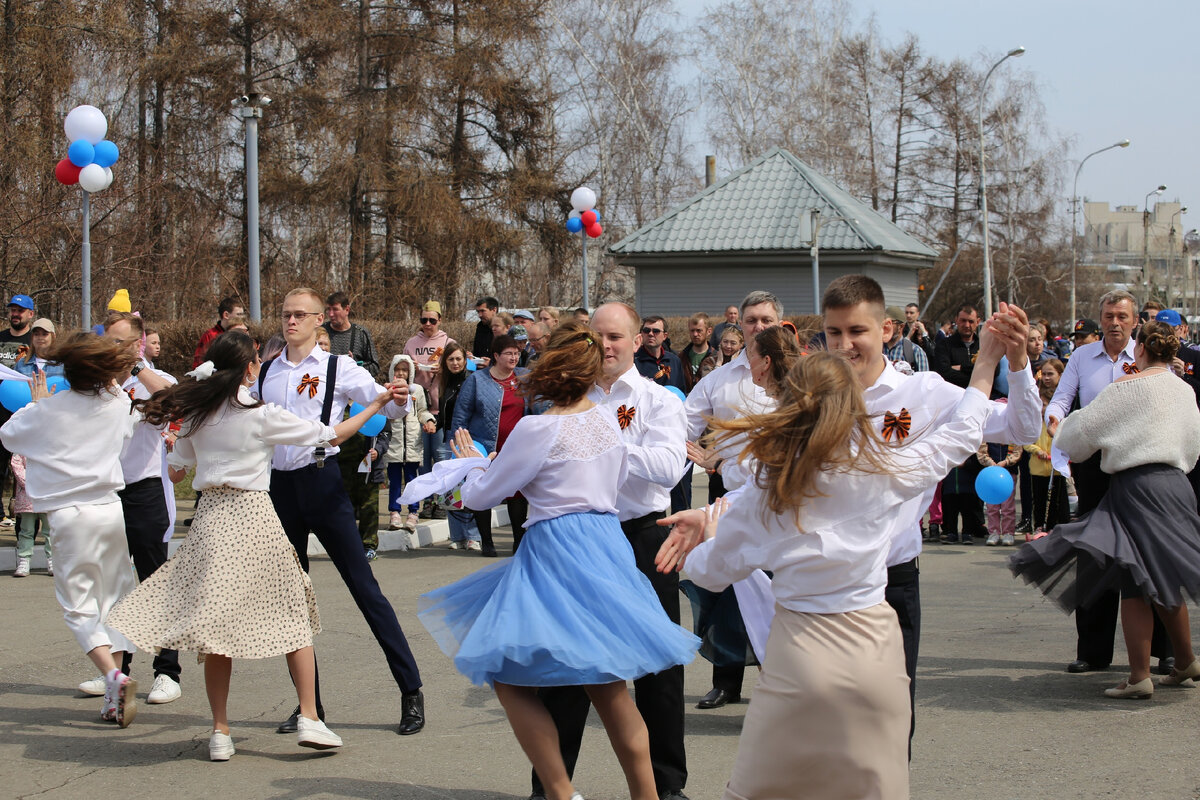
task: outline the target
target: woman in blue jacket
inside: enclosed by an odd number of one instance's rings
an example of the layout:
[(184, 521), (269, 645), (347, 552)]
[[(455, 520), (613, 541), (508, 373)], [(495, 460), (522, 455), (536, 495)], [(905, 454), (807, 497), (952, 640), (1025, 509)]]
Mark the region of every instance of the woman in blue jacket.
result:
[[(452, 432), (465, 427), (473, 439), (492, 453), (501, 450), (509, 434), (526, 411), (525, 399), (519, 390), (520, 377), (529, 371), (518, 367), (521, 349), (516, 340), (505, 334), (492, 340), (492, 365), (472, 373), (465, 381), (457, 399), (451, 425)], [(505, 501), (514, 537), (514, 553), (520, 542), (528, 507), (524, 498), (519, 494)], [(491, 534), (491, 510), (474, 510), (475, 521), (481, 537), (483, 557), (496, 557), (497, 553)]]

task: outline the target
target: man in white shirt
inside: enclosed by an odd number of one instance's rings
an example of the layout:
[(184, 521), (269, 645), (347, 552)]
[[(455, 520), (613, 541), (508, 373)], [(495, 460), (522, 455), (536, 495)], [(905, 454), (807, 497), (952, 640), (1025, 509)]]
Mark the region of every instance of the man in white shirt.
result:
[[(270, 494), (275, 509), (304, 569), (308, 571), (307, 535), (313, 531), (338, 570), (384, 652), (393, 676), (402, 691), (402, 714), (398, 732), (402, 735), (418, 733), (426, 723), (418, 668), (393, 608), (379, 588), (363, 549), (354, 510), (345, 491), (336, 460), (337, 447), (316, 449), (294, 446), (277, 446), (273, 457)], [(316, 332), (324, 319), (322, 298), (312, 289), (295, 289), (285, 297), (282, 314), (283, 333), (288, 345), (278, 358), (262, 364), (256, 393), (263, 401), (284, 407), (301, 417), (314, 420), (339, 420), (346, 405), (355, 401), (365, 406), (384, 389), (348, 355), (333, 356), (317, 347)], [(400, 382), (389, 385), (394, 399), (381, 412), (390, 419), (404, 416), (410, 409), (407, 384)], [(295, 733), (299, 708), (277, 730), (281, 733)], [(318, 673), (317, 700), (319, 715), (323, 719)]]
[[(138, 424), (132, 437), (126, 440), (120, 457), (125, 487), (118, 492), (122, 505), (127, 543), (140, 582), (146, 580), (167, 560), (171, 521), (163, 486), (164, 443), (161, 430), (143, 422)], [(177, 650), (161, 650), (153, 659), (155, 679), (146, 701), (152, 704), (172, 702), (181, 696), (180, 681), (181, 671)], [(104, 338), (140, 355), (143, 340), (144, 326), (142, 319), (129, 312), (110, 311), (104, 323)], [(143, 360), (122, 378), (122, 388), (132, 400), (146, 400), (155, 392), (177, 383), (171, 375), (150, 367)], [(128, 674), (131, 657), (127, 652), (122, 670)]]
[[(603, 380), (588, 395), (595, 404), (612, 409), (622, 430), (628, 459), (628, 476), (617, 497), (618, 517), (633, 549), (638, 567), (649, 579), (670, 619), (680, 622), (678, 573), (658, 573), (653, 561), (668, 532), (657, 525), (670, 504), (670, 490), (681, 478), (687, 465), (685, 446), (686, 424), (682, 403), (672, 392), (641, 376), (634, 365), (634, 353), (642, 346), (641, 319), (633, 308), (620, 302), (600, 306), (592, 317), (592, 326), (601, 337), (605, 355)], [(648, 729), (651, 760), (659, 796), (665, 800), (687, 800), (683, 792), (687, 776), (684, 745), (683, 666), (640, 678), (634, 682), (636, 702)], [(589, 709), (588, 697), (581, 687), (561, 687), (542, 690), (539, 694), (556, 722), (563, 758), (569, 774), (573, 774)], [(545, 796), (535, 772), (533, 779), (533, 797)]]
[[(1132, 333), (1137, 322), (1136, 299), (1126, 291), (1109, 291), (1100, 300), (1100, 322), (1102, 340), (1079, 346), (1068, 362), (1057, 389), (1045, 411), (1047, 430), (1054, 436), (1059, 422), (1067, 416), (1077, 400), (1080, 407), (1088, 405), (1101, 391), (1118, 378), (1136, 370)], [(1067, 672), (1078, 673), (1106, 669), (1112, 662), (1120, 595), (1115, 590), (1089, 608), (1078, 609), (1075, 614), (1077, 633), (1077, 658), (1067, 665)], [(1100, 452), (1083, 462), (1071, 462), (1071, 473), (1079, 499), (1078, 514), (1082, 515), (1094, 509), (1107, 492), (1110, 477), (1100, 469)], [(1160, 660), (1157, 672), (1168, 675), (1173, 662), (1172, 651), (1162, 621), (1155, 615), (1152, 654)]]
[[(685, 403), (689, 442), (697, 442), (707, 428), (707, 418), (727, 419), (740, 416), (749, 411), (762, 411), (774, 407), (763, 389), (754, 383), (751, 376), (747, 348), (759, 333), (780, 323), (783, 318), (782, 304), (775, 295), (765, 291), (753, 291), (743, 301), (739, 312), (746, 345), (733, 360), (708, 374), (694, 386)], [(745, 666), (740, 664), (714, 665), (712, 671), (712, 687), (696, 706), (702, 709), (715, 709), (732, 702), (740, 702)], [(725, 489), (734, 490), (744, 483), (749, 474), (736, 462), (741, 445), (734, 441), (727, 441), (719, 449), (720, 460), (715, 464), (714, 475), (719, 477)], [(722, 601), (738, 607), (734, 590), (730, 587), (724, 591), (729, 595)]]
[[(828, 349), (842, 353), (849, 360), (863, 388), (867, 411), (879, 420), (884, 440), (899, 443), (910, 435), (921, 436), (948, 421), (965, 389), (942, 380), (935, 371), (904, 375), (894, 369), (883, 355), (882, 344), (891, 338), (894, 322), (886, 317), (883, 291), (876, 281), (864, 275), (849, 275), (833, 280), (821, 300)], [(984, 441), (1017, 444), (1034, 443), (1041, 432), (1041, 402), (1027, 357), (1028, 320), (1021, 309), (1003, 304), (993, 319), (995, 332), (1004, 338), (1009, 365), (1009, 404), (995, 403), (984, 427)], [(892, 545), (886, 562), (889, 576), (886, 598), (898, 615), (903, 636), (911, 702), (915, 710), (915, 676), (920, 634), (919, 557), (921, 549), (920, 520), (933, 495), (933, 490), (905, 504), (893, 520), (890, 533)]]

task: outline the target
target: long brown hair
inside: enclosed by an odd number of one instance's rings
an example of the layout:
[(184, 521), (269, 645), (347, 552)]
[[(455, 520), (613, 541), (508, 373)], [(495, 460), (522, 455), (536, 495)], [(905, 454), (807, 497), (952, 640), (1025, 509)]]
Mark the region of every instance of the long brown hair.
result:
[(839, 356), (823, 351), (816, 351), (797, 360), (780, 384), (775, 411), (726, 420), (711, 419), (718, 444), (744, 436), (747, 442), (740, 457), (756, 459), (756, 482), (767, 490), (767, 509), (778, 515), (790, 513), (798, 525), (800, 512), (805, 502), (822, 494), (816, 486), (821, 472), (888, 471), (894, 468), (866, 409), (861, 388), (848, 362)]
[(523, 378), (522, 391), (529, 399), (548, 401), (557, 406), (568, 406), (580, 400), (601, 377), (603, 372), (604, 349), (599, 335), (587, 325), (577, 320), (561, 323), (551, 334), (546, 349), (534, 363), (530, 373)]
[(450, 341), (444, 348), (439, 359), (438, 390), (439, 396), (445, 396), (448, 384), (452, 381), (459, 383), (465, 380), (467, 373), (466, 364), (462, 373), (450, 373), (447, 364), (448, 358), (456, 352), (462, 351), (465, 360), (468, 356), (464, 347), (455, 341)]
[(75, 332), (60, 344), (56, 344), (47, 356), (47, 361), (62, 365), (65, 377), (73, 391), (94, 395), (103, 390), (112, 388), (113, 382), (131, 370), (140, 359), (137, 354), (111, 341), (89, 332)]
[[(775, 387), (780, 386), (801, 354), (801, 350), (794, 332), (781, 326), (771, 326), (755, 336), (752, 343), (759, 356), (770, 358), (770, 382)], [(771, 393), (778, 390), (773, 388)]]
[(241, 408), (252, 408), (263, 404), (257, 400), (249, 404), (242, 403), (237, 397), (247, 368), (258, 356), (252, 337), (239, 331), (228, 331), (215, 338), (206, 353), (206, 359), (213, 363), (214, 371), (210, 377), (201, 381), (189, 376), (185, 377), (177, 384), (154, 393), (149, 400), (137, 402), (142, 406), (145, 421), (156, 427), (178, 421), (183, 423), (183, 436), (189, 435), (201, 426), (218, 410), (228, 403)]

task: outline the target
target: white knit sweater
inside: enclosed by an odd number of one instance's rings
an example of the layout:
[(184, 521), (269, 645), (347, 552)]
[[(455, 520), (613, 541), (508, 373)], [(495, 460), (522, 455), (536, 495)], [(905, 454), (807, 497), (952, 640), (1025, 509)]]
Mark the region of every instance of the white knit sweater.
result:
[(1110, 384), (1087, 406), (1071, 414), (1060, 424), (1054, 443), (1074, 461), (1083, 461), (1100, 449), (1102, 471), (1112, 474), (1146, 464), (1161, 463), (1177, 467), (1185, 472), (1191, 471), (1200, 456), (1200, 416), (1194, 391), (1181, 379), (1169, 372), (1151, 374)]

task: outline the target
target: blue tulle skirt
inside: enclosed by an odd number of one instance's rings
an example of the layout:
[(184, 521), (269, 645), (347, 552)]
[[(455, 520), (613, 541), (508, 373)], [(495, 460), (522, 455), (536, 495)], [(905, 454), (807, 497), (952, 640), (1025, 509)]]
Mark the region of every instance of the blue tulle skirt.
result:
[(632, 550), (614, 514), (578, 513), (541, 521), (528, 528), (514, 558), (483, 569), (418, 598), (418, 617), (446, 654), (454, 659), (455, 667), (477, 685), (499, 683), (522, 686), (594, 685), (633, 679), (692, 661), (700, 640), (668, 618), (647, 578), (638, 571)]

